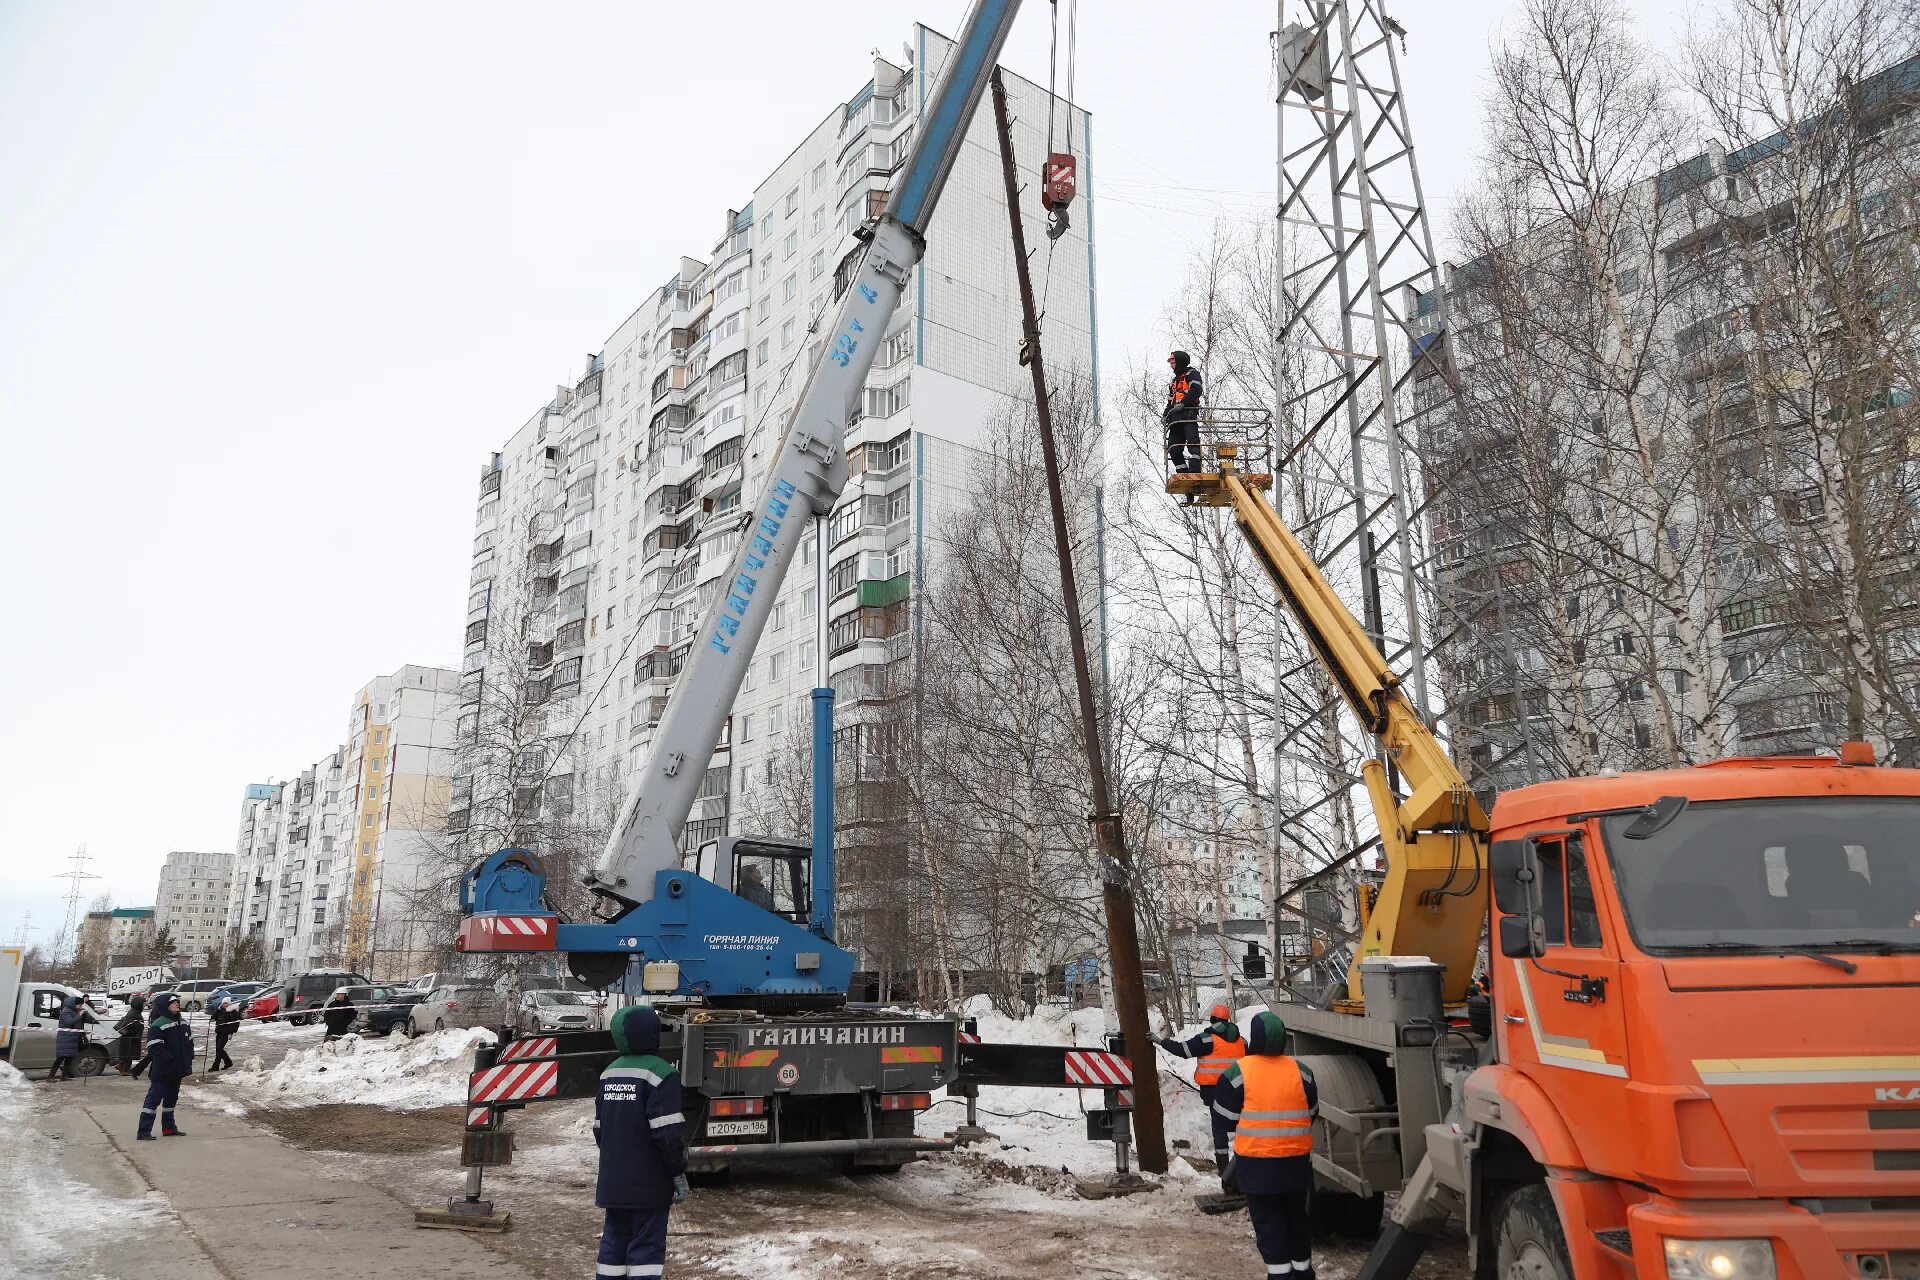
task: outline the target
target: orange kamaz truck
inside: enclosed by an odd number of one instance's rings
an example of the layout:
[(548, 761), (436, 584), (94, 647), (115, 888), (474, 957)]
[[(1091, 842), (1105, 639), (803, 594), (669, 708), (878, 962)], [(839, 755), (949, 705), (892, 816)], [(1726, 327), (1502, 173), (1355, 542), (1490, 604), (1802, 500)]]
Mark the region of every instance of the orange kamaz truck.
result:
[[(1920, 1280), (1920, 771), (1878, 767), (1867, 744), (1848, 744), (1834, 756), (1736, 758), (1687, 769), (1571, 779), (1511, 790), (1486, 813), (1380, 653), (1267, 500), (1266, 443), (1246, 413), (1202, 425), (1202, 471), (1169, 477), (1168, 489), (1190, 503), (1229, 508), (1314, 652), (1380, 750), (1361, 771), (1380, 830), (1385, 879), (1359, 896), (1360, 941), (1340, 999), (1281, 1007), (1293, 1047), (1317, 1078), (1315, 1230), (1374, 1235), (1389, 1193), (1398, 1200), (1361, 1273), (1363, 1280), (1398, 1280), (1449, 1222), (1465, 1225), (1476, 1274), (1514, 1280), (1593, 1280), (1631, 1276), (1695, 1280)], [(1474, 990), (1483, 939), (1489, 992)]]

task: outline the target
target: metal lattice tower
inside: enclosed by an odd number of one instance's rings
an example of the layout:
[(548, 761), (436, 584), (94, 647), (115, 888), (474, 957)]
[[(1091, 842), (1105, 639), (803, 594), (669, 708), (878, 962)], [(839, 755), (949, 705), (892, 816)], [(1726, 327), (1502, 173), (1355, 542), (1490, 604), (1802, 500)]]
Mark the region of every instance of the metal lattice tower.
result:
[(83, 845), (70, 857), (71, 869), (54, 878), (68, 880), (71, 884), (67, 897), (65, 919), (54, 945), (52, 961), (57, 964), (68, 957), (70, 947), (77, 954), (77, 928), (80, 916), (80, 905), (85, 881), (100, 878), (84, 869), (90, 858)]
[[(1431, 720), (1435, 716), (1428, 666), (1430, 601), (1422, 580), (1424, 491), (1416, 458), (1410, 380), (1441, 371), (1437, 353), (1419, 339), (1434, 323), (1420, 317), (1443, 301), (1396, 52), (1404, 33), (1379, 0), (1281, 0), (1274, 48), (1277, 95), (1278, 338), (1275, 355), (1281, 466), (1298, 479), (1291, 493), (1278, 484), (1274, 498), (1391, 662), (1415, 706)], [(1276, 796), (1292, 795), (1292, 804), (1276, 804), (1276, 845), (1285, 883), (1282, 914), (1302, 916), (1324, 954), (1284, 975), (1297, 993), (1316, 997), (1342, 982), (1354, 935), (1350, 902), (1361, 856), (1377, 837), (1353, 778), (1340, 779), (1313, 745), (1316, 722), (1338, 714), (1351, 756), (1378, 749), (1337, 703), (1306, 709), (1276, 696)], [(1320, 834), (1313, 843), (1301, 840), (1306, 823)]]

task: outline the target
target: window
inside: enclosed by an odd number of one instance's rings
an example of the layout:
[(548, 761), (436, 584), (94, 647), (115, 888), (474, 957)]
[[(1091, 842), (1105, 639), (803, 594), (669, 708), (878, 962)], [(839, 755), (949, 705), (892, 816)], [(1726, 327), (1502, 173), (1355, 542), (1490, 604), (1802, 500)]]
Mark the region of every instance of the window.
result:
[(790, 232), (785, 241), (783, 259), (790, 259), (797, 254), (799, 247), (799, 232)]
[(768, 363), (770, 356), (770, 340), (763, 340), (756, 346), (756, 366), (763, 366)]
[(816, 661), (816, 648), (814, 642), (810, 641), (800, 646), (799, 657), (798, 661), (800, 670), (810, 672), (814, 670)]
[(797, 275), (790, 275), (782, 282), (782, 301), (792, 301), (797, 297), (798, 287)]
[(809, 270), (809, 278), (815, 280), (821, 278), (825, 272), (825, 263), (826, 255), (824, 250), (817, 250), (812, 257)]
[(784, 215), (789, 218), (796, 216), (799, 205), (799, 188), (797, 187), (787, 193), (784, 203)]
[(768, 730), (770, 737), (780, 734), (784, 727), (784, 707), (777, 704), (768, 710)]
[(773, 609), (770, 621), (770, 629), (777, 631), (783, 629), (787, 624), (787, 605), (782, 602), (776, 604)]
[(380, 744), (384, 742), (384, 730), (375, 730), (373, 737), (374, 744)]
[(714, 296), (716, 302), (728, 300), (745, 291), (747, 272), (744, 268), (731, 274), (716, 286)]
[(753, 719), (751, 714), (743, 714), (738, 717), (738, 722), (736, 736), (739, 741), (744, 743), (753, 740)]
[(781, 681), (784, 677), (784, 661), (785, 655), (779, 652), (768, 655), (768, 677), (770, 681)]
[(810, 184), (810, 190), (817, 191), (823, 189), (827, 184), (829, 167), (828, 162), (822, 161), (812, 172)]
[(810, 222), (810, 230), (812, 234), (817, 235), (823, 232), (826, 227), (826, 207), (822, 205), (815, 208), (812, 212)]
[(796, 321), (789, 318), (783, 325), (781, 331), (781, 343), (783, 350), (793, 345), (796, 334)]
[(908, 407), (910, 382), (904, 379), (892, 386), (883, 388), (869, 388), (866, 393), (865, 416), (872, 418), (886, 418)]

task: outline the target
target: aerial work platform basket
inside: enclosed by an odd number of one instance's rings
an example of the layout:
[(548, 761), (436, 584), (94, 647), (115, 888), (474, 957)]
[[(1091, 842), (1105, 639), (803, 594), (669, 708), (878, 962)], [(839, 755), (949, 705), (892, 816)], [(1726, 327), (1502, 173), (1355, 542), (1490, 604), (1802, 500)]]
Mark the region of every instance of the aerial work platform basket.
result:
[[(1222, 483), (1224, 475), (1236, 472), (1249, 487), (1266, 491), (1272, 489), (1272, 412), (1266, 408), (1203, 408), (1197, 421), (1197, 443), (1169, 444), (1165, 460), (1167, 493), (1183, 498), (1188, 505), (1225, 506), (1233, 502)], [(1178, 471), (1174, 449), (1197, 451), (1197, 470)]]

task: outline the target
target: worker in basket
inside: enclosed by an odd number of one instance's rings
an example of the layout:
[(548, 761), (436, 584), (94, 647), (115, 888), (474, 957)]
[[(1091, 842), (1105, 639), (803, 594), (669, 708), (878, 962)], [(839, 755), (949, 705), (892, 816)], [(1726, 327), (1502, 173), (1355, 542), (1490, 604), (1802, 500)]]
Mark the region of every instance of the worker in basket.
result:
[(1182, 474), (1199, 473), (1202, 469), (1198, 423), (1203, 393), (1202, 378), (1185, 350), (1173, 350), (1168, 358), (1172, 373), (1163, 420), (1166, 430), (1168, 455), (1173, 471)]
[(1217, 1086), (1215, 1105), (1233, 1124), (1233, 1178), (1245, 1197), (1266, 1275), (1313, 1280), (1309, 1204), (1314, 1178), (1312, 1125), (1317, 1106), (1317, 1090), (1311, 1070), (1285, 1052), (1286, 1028), (1279, 1016), (1264, 1011), (1256, 1015), (1247, 1035), (1247, 1053), (1228, 1067)]
[(1215, 1103), (1217, 1086), (1226, 1069), (1245, 1054), (1246, 1046), (1230, 1007), (1223, 1002), (1211, 1007), (1209, 1024), (1185, 1042), (1162, 1037), (1156, 1042), (1173, 1056), (1193, 1059), (1197, 1062), (1194, 1079), (1209, 1115), (1214, 1155), (1224, 1189), (1232, 1190), (1229, 1183), (1231, 1124)]

